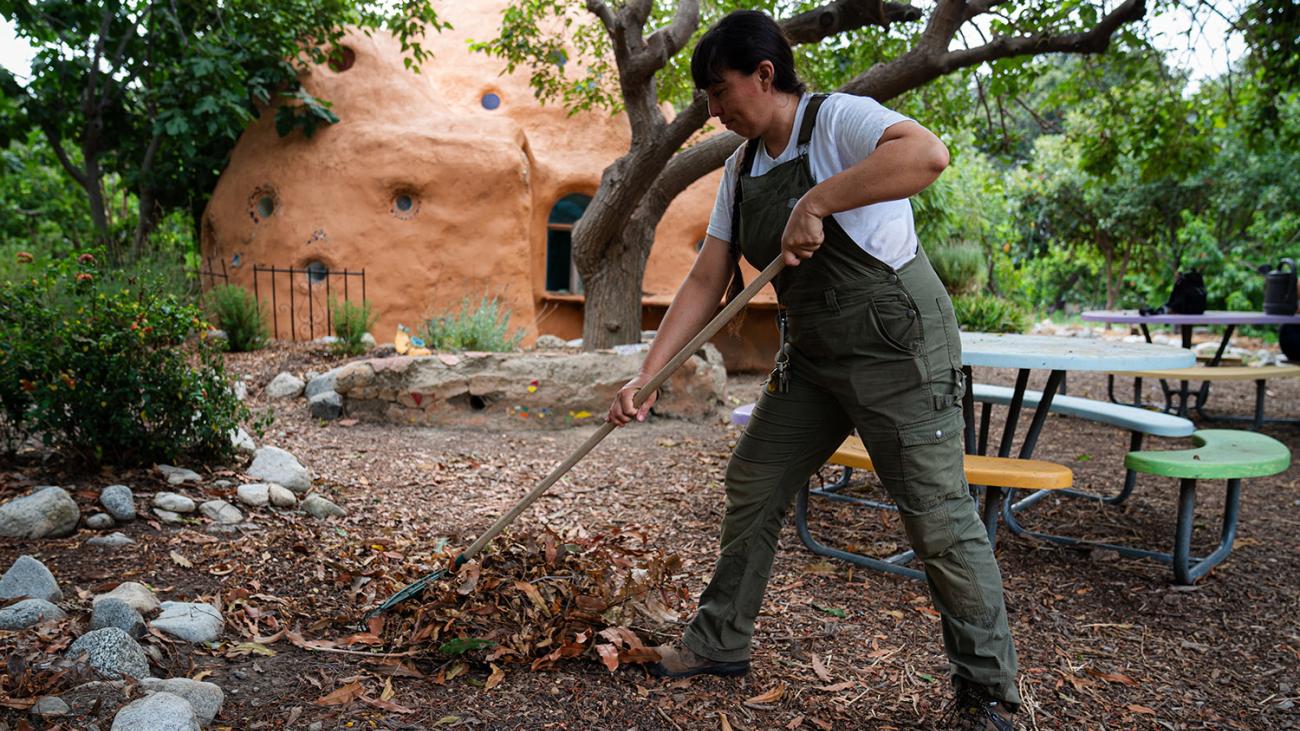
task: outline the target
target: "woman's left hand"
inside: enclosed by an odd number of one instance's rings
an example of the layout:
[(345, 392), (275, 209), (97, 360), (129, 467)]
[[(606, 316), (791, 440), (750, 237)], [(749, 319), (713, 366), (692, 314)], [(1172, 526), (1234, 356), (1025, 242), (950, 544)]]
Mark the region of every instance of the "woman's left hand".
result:
[(823, 243), (824, 237), (822, 218), (810, 209), (806, 197), (800, 199), (792, 210), (781, 239), (782, 256), (787, 266), (797, 266), (801, 260), (810, 258)]

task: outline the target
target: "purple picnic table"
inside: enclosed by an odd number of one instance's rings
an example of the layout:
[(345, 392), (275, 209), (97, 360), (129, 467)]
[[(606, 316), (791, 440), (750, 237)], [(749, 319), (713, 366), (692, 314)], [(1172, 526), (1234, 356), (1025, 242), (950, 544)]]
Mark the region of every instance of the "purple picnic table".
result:
[[(1209, 310), (1200, 314), (1158, 314), (1144, 315), (1136, 310), (1095, 310), (1082, 312), (1081, 319), (1089, 321), (1139, 325), (1147, 343), (1152, 342), (1149, 325), (1158, 324), (1178, 326), (1180, 330), (1182, 347), (1190, 349), (1192, 345), (1192, 335), (1195, 327), (1205, 325), (1226, 325), (1221, 342), (1208, 366), (1218, 367), (1237, 325), (1265, 326), (1270, 325), (1300, 325), (1300, 314), (1290, 315), (1277, 315), (1254, 311), (1233, 311)], [(1177, 414), (1186, 417), (1189, 409), (1189, 381), (1183, 380), (1178, 389), (1172, 388), (1162, 379), (1160, 384), (1168, 405), (1172, 403), (1172, 395), (1176, 394), (1180, 397)], [(1193, 407), (1200, 412), (1209, 396), (1209, 382), (1202, 382), (1200, 389), (1193, 394), (1196, 398)], [(1141, 397), (1141, 378), (1135, 380), (1135, 393), (1133, 405), (1143, 405)], [(1119, 403), (1113, 392), (1114, 376), (1108, 377), (1108, 396), (1112, 402)]]

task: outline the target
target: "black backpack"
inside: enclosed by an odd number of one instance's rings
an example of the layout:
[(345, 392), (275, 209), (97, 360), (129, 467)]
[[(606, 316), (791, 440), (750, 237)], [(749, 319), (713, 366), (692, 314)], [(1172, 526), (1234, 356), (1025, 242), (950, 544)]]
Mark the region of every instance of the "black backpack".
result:
[(1164, 305), (1154, 308), (1140, 308), (1139, 312), (1143, 315), (1178, 314), (1187, 314), (1192, 315), (1205, 313), (1207, 301), (1205, 283), (1201, 273), (1194, 270), (1179, 272), (1176, 276), (1169, 299)]

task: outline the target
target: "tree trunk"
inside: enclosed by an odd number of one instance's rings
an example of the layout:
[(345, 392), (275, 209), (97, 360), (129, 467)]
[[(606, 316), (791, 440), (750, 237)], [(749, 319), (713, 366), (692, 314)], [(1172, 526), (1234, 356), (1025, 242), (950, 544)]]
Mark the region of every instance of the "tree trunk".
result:
[(638, 255), (634, 248), (629, 251), (629, 245), (623, 236), (619, 236), (605, 248), (603, 258), (597, 263), (588, 262), (588, 266), (578, 265), (591, 272), (590, 277), (583, 279), (585, 302), (583, 329), (584, 349), (591, 350), (611, 347), (615, 345), (640, 342), (641, 312), (641, 290), (646, 258)]
[(97, 156), (92, 152), (85, 155), (83, 187), (87, 194), (92, 221), (96, 234), (97, 243), (106, 249), (109, 261), (115, 266), (120, 264), (120, 253), (110, 229), (103, 190), (103, 172), (99, 165)]

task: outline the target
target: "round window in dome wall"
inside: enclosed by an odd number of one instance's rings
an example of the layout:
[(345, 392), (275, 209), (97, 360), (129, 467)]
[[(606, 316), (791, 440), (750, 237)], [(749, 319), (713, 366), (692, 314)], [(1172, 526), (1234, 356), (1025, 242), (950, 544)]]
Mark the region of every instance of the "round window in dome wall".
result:
[(399, 189), (393, 193), (391, 200), (390, 211), (396, 218), (407, 220), (412, 218), (418, 213), (420, 202), (418, 195), (413, 190), (407, 189)]
[(496, 110), (501, 104), (501, 99), (499, 95), (492, 92), (487, 92), (481, 98), (481, 105), (488, 110)]
[(354, 50), (346, 46), (338, 46), (329, 54), (327, 62), (330, 69), (335, 72), (342, 72), (348, 70), (355, 64), (356, 58), (356, 54)]
[(328, 277), (329, 269), (326, 264), (318, 260), (313, 260), (306, 265), (307, 274), (311, 282), (319, 283), (323, 281)]

